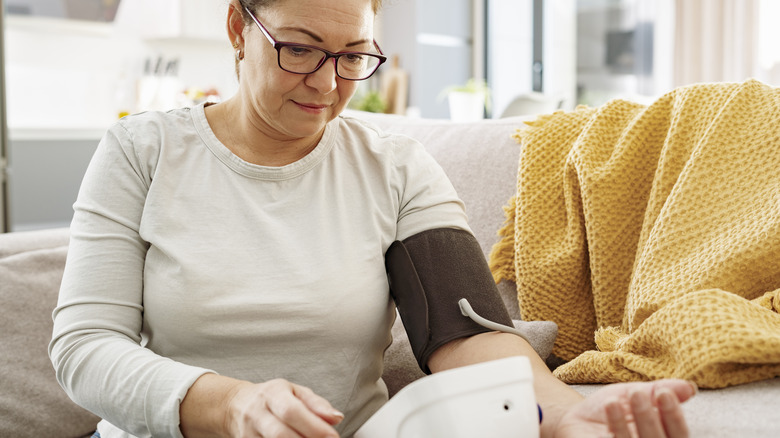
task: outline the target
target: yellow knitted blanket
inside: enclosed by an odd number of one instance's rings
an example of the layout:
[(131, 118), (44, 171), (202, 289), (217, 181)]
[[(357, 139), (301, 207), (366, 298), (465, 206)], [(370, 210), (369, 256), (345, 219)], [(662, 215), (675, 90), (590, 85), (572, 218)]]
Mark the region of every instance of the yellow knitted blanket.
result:
[(676, 377), (690, 379), (702, 387), (716, 388), (780, 376), (780, 94), (780, 90), (753, 80), (742, 83), (701, 84), (676, 89), (648, 106), (616, 100), (597, 108), (583, 108), (544, 116), (518, 131), (517, 138), (522, 145), (517, 192), (506, 208), (507, 224), (499, 233), (503, 238), (493, 249), (490, 262), (496, 280), (515, 280), (523, 319), (557, 321), (560, 330), (552, 353), (568, 362), (554, 370), (558, 377), (568, 383), (600, 383)]

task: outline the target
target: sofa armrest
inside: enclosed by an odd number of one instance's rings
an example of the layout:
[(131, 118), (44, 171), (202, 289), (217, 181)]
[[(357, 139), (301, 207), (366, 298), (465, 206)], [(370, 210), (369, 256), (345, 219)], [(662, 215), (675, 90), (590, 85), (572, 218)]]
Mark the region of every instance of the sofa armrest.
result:
[(93, 431), (99, 419), (71, 401), (56, 380), (55, 373), (47, 353), (53, 326), (51, 315), (56, 305), (66, 257), (68, 238), (68, 229), (46, 230), (0, 234), (0, 300), (4, 304), (0, 309), (0, 368), (0, 380), (3, 386), (0, 397), (0, 437), (33, 436), (81, 437)]

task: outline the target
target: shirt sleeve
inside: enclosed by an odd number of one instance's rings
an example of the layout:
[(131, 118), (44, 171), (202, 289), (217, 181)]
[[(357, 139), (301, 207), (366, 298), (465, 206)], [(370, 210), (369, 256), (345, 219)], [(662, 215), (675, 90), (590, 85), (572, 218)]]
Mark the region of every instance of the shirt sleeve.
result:
[(152, 180), (161, 135), (157, 132), (144, 133), (144, 142), (137, 142), (123, 125), (117, 124), (109, 130), (101, 141), (85, 175), (74, 209), (69, 250), (58, 303), (53, 313), (54, 327), (49, 352), (59, 383), (74, 401), (116, 426), (135, 436), (180, 437), (179, 405), (194, 381), (209, 370), (190, 366), (159, 356), (143, 346), (143, 276), (147, 245), (139, 233), (146, 193)]
[(410, 140), (401, 147), (397, 147), (395, 154), (397, 177), (401, 185), (396, 240), (403, 240), (420, 232), (438, 228), (452, 228), (470, 231), (464, 205), (446, 174), (441, 167), (419, 142)]

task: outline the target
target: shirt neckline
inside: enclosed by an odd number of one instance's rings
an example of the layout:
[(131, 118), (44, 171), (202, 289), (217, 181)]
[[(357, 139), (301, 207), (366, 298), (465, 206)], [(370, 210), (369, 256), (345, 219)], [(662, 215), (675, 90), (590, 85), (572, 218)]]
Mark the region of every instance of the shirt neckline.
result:
[(193, 107), (191, 113), (194, 126), (205, 145), (222, 163), (237, 173), (250, 178), (275, 181), (291, 179), (302, 175), (317, 166), (329, 153), (333, 149), (335, 132), (340, 119), (337, 118), (327, 124), (322, 137), (316, 147), (304, 157), (292, 163), (279, 167), (259, 165), (247, 162), (236, 155), (225, 146), (216, 136), (212, 130), (205, 115), (205, 102)]

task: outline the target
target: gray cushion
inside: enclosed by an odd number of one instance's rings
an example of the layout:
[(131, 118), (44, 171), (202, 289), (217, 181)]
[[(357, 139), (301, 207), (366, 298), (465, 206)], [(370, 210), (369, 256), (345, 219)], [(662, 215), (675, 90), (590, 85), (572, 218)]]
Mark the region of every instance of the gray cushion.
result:
[(51, 311), (56, 307), (58, 291), (63, 272), (68, 240), (67, 229), (5, 234), (0, 234), (0, 300), (3, 304), (0, 311), (0, 380), (2, 387), (0, 394), (0, 437), (80, 437), (94, 430), (99, 419), (73, 403), (57, 383), (54, 370), (48, 357), (47, 349), (52, 333)]
[(68, 245), (69, 237), (69, 232), (67, 228), (42, 229), (41, 230), (0, 234), (0, 259), (7, 257), (14, 254), (42, 249), (46, 249), (55, 248)]

